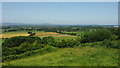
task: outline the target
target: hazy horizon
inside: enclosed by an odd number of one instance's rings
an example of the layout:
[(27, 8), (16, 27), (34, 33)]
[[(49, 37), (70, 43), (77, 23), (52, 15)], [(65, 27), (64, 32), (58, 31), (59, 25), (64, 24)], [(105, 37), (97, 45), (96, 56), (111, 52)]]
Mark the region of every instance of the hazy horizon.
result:
[(45, 23), (52, 24), (66, 24), (70, 25), (81, 24), (85, 24), (108, 25), (117, 25), (118, 23), (118, 3), (116, 2), (3, 2), (2, 6), (3, 18), (2, 16), (3, 20), (2, 23), (17, 23), (34, 24), (41, 24)]

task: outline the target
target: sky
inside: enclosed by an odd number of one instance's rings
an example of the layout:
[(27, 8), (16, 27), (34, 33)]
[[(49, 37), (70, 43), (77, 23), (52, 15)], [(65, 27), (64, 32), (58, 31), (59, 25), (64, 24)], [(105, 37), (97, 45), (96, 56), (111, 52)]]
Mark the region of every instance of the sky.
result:
[(68, 25), (74, 24), (72, 25), (79, 24), (90, 24), (107, 25), (117, 25), (118, 23), (118, 3), (116, 2), (3, 2), (2, 5), (2, 23), (15, 23), (38, 24), (46, 23), (53, 24), (70, 24)]
[(2, 23), (2, 2), (0, 2), (0, 26)]

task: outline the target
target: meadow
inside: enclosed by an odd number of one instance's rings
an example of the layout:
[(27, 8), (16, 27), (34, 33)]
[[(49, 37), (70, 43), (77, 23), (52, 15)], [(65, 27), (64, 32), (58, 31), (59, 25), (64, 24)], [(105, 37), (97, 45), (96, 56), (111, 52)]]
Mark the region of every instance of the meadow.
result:
[(33, 55), (28, 57), (16, 60), (15, 60), (8, 62), (4, 62), (3, 65), (6, 66), (118, 66), (118, 49), (105, 48), (101, 47), (92, 47), (86, 46), (88, 47), (83, 47), (77, 46), (79, 47), (71, 48), (67, 48), (57, 49), (57, 51), (56, 52), (48, 53), (43, 55), (39, 55), (39, 53)]

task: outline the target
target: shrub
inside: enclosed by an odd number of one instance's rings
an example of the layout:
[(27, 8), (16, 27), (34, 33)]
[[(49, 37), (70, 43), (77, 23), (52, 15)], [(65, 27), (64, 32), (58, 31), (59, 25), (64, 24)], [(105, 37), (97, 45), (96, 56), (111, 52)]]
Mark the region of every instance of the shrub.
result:
[(110, 40), (106, 39), (102, 42), (104, 47), (105, 46), (108, 48), (115, 48), (119, 49), (120, 41), (112, 41)]
[(110, 39), (111, 35), (111, 34), (109, 31), (105, 30), (100, 29), (102, 30), (98, 30), (90, 31), (85, 33), (81, 36), (81, 40), (79, 40), (83, 43), (90, 42), (103, 41), (105, 39)]
[(45, 46), (47, 47), (35, 50), (24, 52), (26, 53), (12, 55), (7, 56), (3, 56), (2, 59), (3, 63), (5, 61), (8, 61), (22, 58), (28, 56), (32, 55), (36, 53), (44, 54), (50, 52), (56, 51), (56, 48), (52, 46)]
[(25, 36), (20, 36), (16, 37), (13, 37), (9, 39), (6, 39), (2, 44), (3, 47), (14, 47), (18, 46), (22, 43), (25, 42), (32, 43), (36, 41), (36, 40), (40, 42), (41, 44), (41, 39), (38, 37)]
[(44, 44), (50, 44), (55, 42), (55, 41), (54, 37), (50, 36), (46, 37), (43, 37), (42, 42)]
[(72, 40), (63, 40), (60, 42), (55, 42), (54, 46), (53, 44), (52, 46), (60, 48), (73, 47), (77, 46), (81, 43), (79, 41), (75, 39), (70, 39)]
[(111, 42), (112, 46), (110, 47), (120, 49), (120, 40), (116, 41), (113, 41)]
[(2, 46), (5, 47), (13, 47), (18, 46), (22, 43), (25, 42), (25, 38), (27, 37), (24, 36), (21, 36), (17, 37), (13, 37), (9, 39), (7, 39), (3, 42)]
[(2, 46), (2, 50), (3, 56), (14, 55), (15, 54), (19, 54), (29, 51), (34, 50), (45, 47), (45, 45), (44, 47), (41, 43), (40, 45), (41, 39), (38, 37), (28, 37), (24, 36), (21, 36), (17, 37), (13, 37), (9, 39), (5, 40), (5, 41)]
[(42, 49), (43, 51), (52, 52), (56, 50), (56, 48), (52, 46), (46, 46), (46, 47)]
[(28, 36), (32, 36), (36, 34), (37, 33), (28, 32), (28, 34), (31, 34)]

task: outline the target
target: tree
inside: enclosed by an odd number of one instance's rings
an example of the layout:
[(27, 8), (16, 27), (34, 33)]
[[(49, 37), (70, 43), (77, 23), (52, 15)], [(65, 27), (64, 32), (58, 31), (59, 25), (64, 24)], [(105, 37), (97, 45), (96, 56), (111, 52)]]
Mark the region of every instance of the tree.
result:
[(46, 37), (45, 36), (42, 40), (43, 44), (53, 44), (55, 41), (54, 37), (50, 36)]
[(31, 34), (28, 36), (32, 36), (36, 34), (37, 33), (28, 32), (28, 34)]
[(84, 33), (81, 38), (81, 42), (83, 43), (90, 42), (103, 41), (105, 39), (110, 39), (111, 37), (111, 33), (109, 31), (102, 29), (98, 30), (95, 30)]
[(25, 42), (32, 43), (36, 41), (40, 41), (38, 42), (41, 43), (41, 39), (38, 37), (26, 36), (16, 36), (18, 37), (14, 37), (7, 39), (2, 43), (3, 47), (14, 47), (18, 46), (22, 43)]

